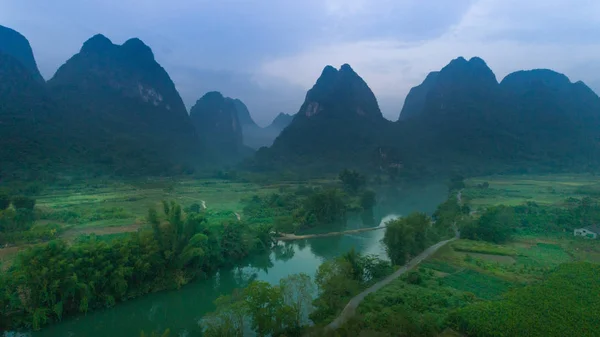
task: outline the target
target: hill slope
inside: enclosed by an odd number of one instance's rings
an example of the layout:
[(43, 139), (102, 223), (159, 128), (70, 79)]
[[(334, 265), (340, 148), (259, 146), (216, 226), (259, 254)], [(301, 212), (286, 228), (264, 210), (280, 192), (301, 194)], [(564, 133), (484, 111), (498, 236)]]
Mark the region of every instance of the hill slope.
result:
[(30, 73), (34, 80), (41, 82), (45, 82), (37, 68), (37, 64), (34, 57), (33, 52), (28, 40), (22, 35), (16, 31), (7, 27), (0, 25), (0, 53), (6, 54), (11, 56), (22, 64)]
[(359, 77), (349, 65), (345, 64), (338, 70), (330, 66), (325, 67), (321, 75), (313, 87), (308, 92), (304, 102), (288, 127), (284, 129), (271, 148), (259, 150), (255, 164), (269, 166), (277, 163), (302, 167), (311, 166), (316, 169), (334, 170), (338, 167), (349, 165), (355, 166), (366, 163), (365, 159), (377, 151), (380, 141), (380, 130), (390, 124), (383, 118), (374, 94), (360, 76)]
[(151, 49), (138, 39), (130, 39), (120, 46), (113, 44), (107, 37), (96, 35), (85, 42), (80, 51), (59, 68), (55, 75), (48, 83), (53, 95), (62, 105), (67, 123), (66, 128), (72, 130), (74, 135), (88, 150), (98, 164), (111, 166), (115, 172), (124, 174), (165, 173), (178, 171), (196, 162), (200, 151), (198, 137), (185, 108), (182, 100), (168, 74), (155, 60)]

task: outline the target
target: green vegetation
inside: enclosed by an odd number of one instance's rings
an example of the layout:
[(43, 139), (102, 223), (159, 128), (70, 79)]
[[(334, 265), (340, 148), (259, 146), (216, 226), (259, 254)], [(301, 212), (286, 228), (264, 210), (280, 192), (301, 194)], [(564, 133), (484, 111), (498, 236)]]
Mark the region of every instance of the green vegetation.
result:
[(316, 324), (326, 324), (336, 317), (350, 299), (361, 291), (367, 288), (372, 284), (391, 273), (392, 269), (389, 263), (373, 256), (368, 255), (364, 256), (353, 250), (335, 259), (327, 261), (319, 266), (315, 280), (319, 290), (319, 295), (314, 302), (315, 309), (310, 316), (311, 320)]
[(445, 225), (443, 221), (435, 224), (435, 226), (431, 226), (431, 219), (423, 213), (413, 213), (407, 216), (394, 220), (387, 223), (385, 233), (382, 242), (385, 246), (387, 253), (393, 264), (402, 265), (415, 256), (422, 252), (425, 248), (438, 241), (441, 236), (447, 233), (448, 229), (443, 227)]
[(3, 317), (0, 328), (5, 329), (12, 327), (26, 326), (35, 329), (74, 313), (109, 307), (119, 302), (157, 290), (180, 287), (196, 277), (208, 275), (221, 266), (240, 260), (254, 251), (267, 249), (272, 243), (243, 223), (233, 223), (212, 227), (207, 226), (205, 215), (198, 213), (183, 214), (179, 204), (164, 202), (162, 215), (152, 208), (147, 216), (152, 229), (134, 233), (108, 241), (98, 239), (94, 237), (68, 245), (63, 240), (52, 241), (46, 245), (32, 247), (18, 255), (12, 266), (1, 275), (0, 308)]
[(315, 286), (307, 274), (294, 274), (280, 280), (279, 285), (275, 287), (263, 281), (254, 281), (246, 288), (231, 295), (219, 297), (215, 303), (217, 307), (216, 311), (204, 317), (201, 324), (204, 328), (204, 337), (240, 336), (244, 335), (246, 321), (250, 321), (250, 328), (260, 336), (275, 335), (273, 336), (290, 335), (297, 336), (302, 329), (308, 322), (308, 314), (311, 309), (311, 302)]
[(600, 291), (600, 281), (597, 277), (600, 273), (600, 266), (581, 262), (562, 265), (543, 282), (510, 292), (500, 301), (476, 303), (459, 310), (451, 316), (449, 320), (455, 328), (469, 335), (484, 336), (514, 336), (518, 335), (535, 336), (596, 336), (600, 328), (600, 322), (597, 318), (597, 314), (600, 309), (600, 299), (597, 295)]
[(360, 173), (354, 170), (345, 169), (339, 174), (339, 178), (342, 182), (345, 188), (351, 193), (355, 194), (366, 185), (366, 177)]
[(295, 191), (291, 191), (263, 196), (255, 195), (246, 200), (246, 204), (243, 210), (244, 216), (249, 223), (273, 226), (276, 231), (291, 233), (324, 225), (338, 224), (345, 220), (347, 212), (356, 209), (355, 204), (360, 203), (360, 209), (371, 210), (375, 202), (375, 193), (366, 189), (360, 196), (351, 196), (346, 194), (334, 187), (321, 188), (305, 187), (298, 187)]
[(468, 293), (443, 286), (439, 286), (434, 276), (424, 268), (410, 273), (404, 277), (396, 280), (386, 287), (368, 296), (359, 307), (357, 316), (337, 331), (337, 336), (356, 336), (356, 332), (360, 331), (368, 335), (379, 336), (436, 336), (445, 329), (447, 316), (453, 309), (462, 307), (474, 301), (474, 297)]
[(464, 238), (476, 240), (482, 240), (497, 243), (502, 243), (510, 240), (515, 223), (514, 211), (511, 207), (505, 206), (498, 206), (487, 209), (478, 220), (470, 220), (463, 224), (462, 233)]

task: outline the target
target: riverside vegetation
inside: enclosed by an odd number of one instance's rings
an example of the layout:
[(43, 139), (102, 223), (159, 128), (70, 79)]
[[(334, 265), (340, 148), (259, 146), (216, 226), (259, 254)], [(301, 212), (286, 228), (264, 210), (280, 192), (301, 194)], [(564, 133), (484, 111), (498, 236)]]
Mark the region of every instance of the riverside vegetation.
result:
[[(217, 300), (217, 311), (207, 317), (205, 333), (210, 336), (244, 336), (244, 324), (250, 324), (254, 329), (266, 320), (274, 325), (256, 330), (260, 335), (299, 336), (307, 332), (319, 336), (355, 336), (358, 330), (361, 336), (436, 336), (441, 335), (510, 336), (524, 333), (534, 336), (563, 336), (570, 333), (592, 337), (600, 326), (594, 315), (600, 304), (594, 294), (600, 287), (600, 282), (594, 277), (600, 270), (599, 266), (589, 262), (600, 261), (600, 247), (591, 241), (570, 237), (572, 230), (587, 222), (600, 220), (600, 203), (589, 196), (581, 199), (569, 198), (559, 205), (539, 205), (533, 202), (515, 206), (491, 206), (478, 214), (452, 196), (439, 206), (432, 219), (421, 213), (415, 213), (388, 223), (383, 241), (391, 263), (369, 256), (361, 256), (352, 251), (319, 267), (314, 283), (305, 275), (291, 275), (290, 280), (301, 280), (302, 305), (291, 306), (283, 294), (286, 280), (274, 288), (257, 281), (239, 292), (235, 300), (231, 296)], [(371, 295), (359, 306), (358, 314), (335, 332), (321, 329), (336, 317), (351, 297), (393, 271), (393, 264), (402, 264), (436, 240), (450, 234), (452, 224), (458, 224), (465, 238), (449, 245), (415, 270), (394, 281), (390, 285)], [(257, 293), (256, 287), (268, 287), (271, 297), (263, 296), (258, 307), (251, 293)], [(318, 296), (311, 303), (309, 294), (316, 287)], [(268, 308), (273, 311), (255, 311), (255, 307)], [(278, 318), (269, 321), (260, 314)], [(484, 184), (472, 188), (489, 188)]]
[[(13, 244), (50, 241), (46, 244), (34, 245), (18, 254), (0, 276), (0, 328), (5, 329), (23, 327), (38, 329), (48, 323), (59, 321), (66, 316), (112, 306), (119, 302), (154, 291), (181, 287), (194, 278), (209, 276), (221, 267), (235, 263), (251, 254), (267, 250), (273, 245), (271, 230), (282, 228), (293, 231), (318, 225), (324, 225), (343, 221), (348, 211), (357, 210), (369, 211), (373, 206), (374, 192), (359, 187), (347, 193), (342, 191), (346, 184), (332, 181), (326, 186), (320, 187), (305, 186), (270, 194), (252, 196), (244, 201), (244, 221), (214, 221), (210, 212), (203, 210), (201, 205), (194, 203), (184, 207), (173, 201), (163, 201), (159, 208), (150, 208), (146, 217), (146, 225), (138, 231), (118, 236), (107, 240), (95, 235), (81, 237), (70, 243), (58, 238), (60, 225), (36, 225), (36, 217), (48, 217), (44, 210), (34, 210), (35, 200), (27, 197), (4, 197), (0, 217), (4, 235), (2, 239)], [(47, 236), (34, 236), (33, 233), (45, 233), (46, 228), (52, 228)]]

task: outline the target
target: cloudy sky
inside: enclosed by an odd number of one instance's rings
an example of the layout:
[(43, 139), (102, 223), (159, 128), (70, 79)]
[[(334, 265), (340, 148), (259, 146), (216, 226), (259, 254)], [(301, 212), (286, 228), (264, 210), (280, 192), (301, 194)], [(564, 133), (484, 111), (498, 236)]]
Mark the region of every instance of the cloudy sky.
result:
[(421, 82), (429, 71), (438, 70), (455, 57), (481, 56), (501, 80), (508, 73), (518, 69), (549, 68), (565, 73), (573, 81), (582, 80), (600, 93), (600, 0), (275, 0), (0, 0), (0, 24), (16, 29), (29, 39), (43, 76), (48, 80), (62, 63), (79, 50), (83, 42), (96, 33), (102, 33), (119, 45), (131, 37), (139, 37), (153, 49), (157, 60), (170, 74), (188, 107), (206, 91), (219, 90), (225, 95), (243, 99), (259, 124), (266, 125), (279, 111), (295, 113), (302, 103), (305, 93), (314, 83), (324, 66), (348, 63), (366, 80), (376, 95), (385, 116), (393, 121), (397, 118), (408, 90)]

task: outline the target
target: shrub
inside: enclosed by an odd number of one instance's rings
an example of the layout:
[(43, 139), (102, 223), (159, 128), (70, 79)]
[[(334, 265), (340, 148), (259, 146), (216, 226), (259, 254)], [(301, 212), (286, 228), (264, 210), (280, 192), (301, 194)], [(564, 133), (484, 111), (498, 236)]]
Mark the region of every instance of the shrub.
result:
[(12, 198), (12, 202), (13, 206), (17, 209), (26, 209), (33, 210), (34, 207), (36, 202), (35, 199), (24, 196), (16, 196)]
[(9, 195), (1, 194), (0, 195), (0, 211), (8, 208), (10, 204), (10, 198), (7, 196)]
[(376, 194), (374, 191), (370, 190), (366, 190), (361, 194), (360, 201), (361, 207), (365, 210), (369, 210), (373, 208), (375, 206), (376, 202)]

